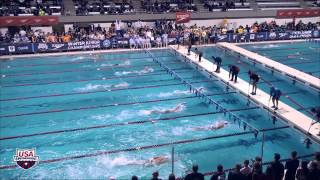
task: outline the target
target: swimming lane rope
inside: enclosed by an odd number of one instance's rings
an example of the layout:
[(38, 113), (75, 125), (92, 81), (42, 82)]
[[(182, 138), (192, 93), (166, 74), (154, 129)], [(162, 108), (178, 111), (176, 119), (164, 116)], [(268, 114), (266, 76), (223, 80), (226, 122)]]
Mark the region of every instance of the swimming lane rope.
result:
[(188, 82), (178, 74), (175, 71), (164, 64), (153, 55), (150, 51), (146, 50), (146, 54), (147, 53), (151, 56), (154, 61), (160, 65), (160, 67), (164, 68), (169, 74), (179, 80), (183, 83), (188, 87), (189, 87), (190, 92), (194, 93), (197, 96), (202, 98), (205, 102), (209, 104), (213, 104), (216, 106), (216, 110), (218, 110), (224, 113), (225, 117), (228, 113), (229, 117), (229, 119), (233, 119), (235, 121), (242, 122), (244, 126), (250, 127), (249, 128), (249, 130), (254, 132), (254, 133), (256, 137), (259, 131), (259, 130), (251, 125), (247, 122), (243, 120), (233, 113), (229, 111), (225, 108), (215, 101), (213, 99), (197, 89), (192, 84)]

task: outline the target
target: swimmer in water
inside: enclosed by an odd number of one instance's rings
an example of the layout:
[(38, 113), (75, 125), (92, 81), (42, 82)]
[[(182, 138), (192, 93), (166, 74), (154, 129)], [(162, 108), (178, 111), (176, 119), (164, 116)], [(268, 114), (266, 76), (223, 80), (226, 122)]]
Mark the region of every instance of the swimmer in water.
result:
[(170, 161), (170, 158), (166, 156), (155, 156), (157, 157), (153, 157), (147, 160), (139, 160), (129, 161), (125, 164), (128, 165), (136, 165), (153, 166), (158, 166), (162, 164), (166, 163)]
[(111, 85), (111, 88), (124, 88), (129, 86), (129, 84), (125, 82), (123, 83), (118, 84), (114, 85)]
[(211, 130), (216, 130), (224, 128), (228, 123), (227, 121), (219, 121), (215, 123), (215, 124), (207, 126), (201, 127), (197, 127), (193, 129), (196, 131)]
[(153, 69), (147, 66), (145, 66), (143, 70), (136, 72), (139, 74), (145, 74), (146, 73), (153, 72)]
[(169, 162), (170, 160), (168, 157), (164, 156), (157, 156), (155, 157), (154, 157), (145, 161), (144, 165), (148, 166), (152, 166), (156, 165), (158, 166), (165, 163)]
[(197, 89), (199, 92), (206, 91), (206, 88), (202, 87), (201, 87)]
[(300, 56), (301, 54), (302, 53), (298, 52), (294, 54), (290, 54), (286, 57), (289, 58), (296, 58)]
[(162, 110), (148, 110), (147, 109), (146, 114), (150, 115), (153, 114), (165, 114), (174, 112), (178, 112), (182, 110), (186, 103), (181, 103), (176, 106), (176, 107), (168, 109)]
[(145, 66), (143, 70), (139, 71), (130, 71), (116, 72), (115, 75), (120, 76), (118, 75), (123, 75), (134, 74), (135, 73), (140, 75), (143, 74), (155, 71), (153, 69), (147, 66)]

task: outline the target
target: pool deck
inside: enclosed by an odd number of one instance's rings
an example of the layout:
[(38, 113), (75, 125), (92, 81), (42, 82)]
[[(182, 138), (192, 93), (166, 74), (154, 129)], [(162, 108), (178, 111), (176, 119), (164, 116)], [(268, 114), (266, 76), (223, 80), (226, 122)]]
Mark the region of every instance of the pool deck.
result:
[[(249, 83), (246, 81), (238, 77), (237, 83), (229, 81), (229, 72), (221, 67), (220, 69), (220, 73), (211, 72), (217, 67), (213, 63), (206, 59), (202, 57), (202, 62), (199, 63), (197, 58), (194, 52), (191, 52), (191, 55), (187, 56), (187, 48), (181, 45), (178, 51), (176, 45), (169, 46), (176, 52), (190, 60), (193, 63), (197, 65), (202, 69), (206, 71), (216, 77), (220, 80), (226, 83), (229, 83), (235, 90), (249, 98), (255, 102), (269, 111), (288, 121), (291, 126), (307, 134), (310, 127), (309, 132), (311, 137), (319, 142), (320, 142), (320, 136), (317, 136), (320, 130), (320, 124), (318, 123), (314, 125), (310, 128), (311, 123), (314, 122), (312, 119), (307, 116), (279, 100), (279, 109), (276, 111), (269, 106), (273, 103), (269, 101), (269, 94), (265, 92), (258, 88), (257, 91), (257, 95), (253, 95), (249, 94)], [(250, 91), (251, 93), (252, 86), (250, 86)]]
[(298, 80), (306, 85), (311, 87), (320, 91), (320, 79), (318, 78), (288, 66), (275, 61), (264, 56), (262, 56), (257, 53), (255, 53), (240, 47), (234, 44), (228, 43), (222, 42), (224, 43), (218, 43), (218, 46), (220, 46), (240, 54), (262, 64), (262, 65), (278, 71), (285, 75), (287, 75), (290, 77)]

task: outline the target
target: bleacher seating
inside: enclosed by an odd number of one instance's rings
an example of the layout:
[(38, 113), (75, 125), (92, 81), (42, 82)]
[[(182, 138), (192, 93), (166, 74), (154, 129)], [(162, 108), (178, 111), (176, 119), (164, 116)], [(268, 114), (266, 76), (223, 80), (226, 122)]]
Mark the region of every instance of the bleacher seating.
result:
[(304, 0), (306, 4), (307, 7), (320, 7), (320, 0)]
[(245, 1), (245, 0), (226, 1), (218, 0), (204, 0), (203, 3), (205, 8), (206, 8), (210, 11), (220, 11), (245, 10), (252, 10), (250, 7), (250, 3)]
[(165, 0), (167, 1), (156, 0), (154, 1), (149, 0), (145, 1), (142, 1), (141, 4), (142, 10), (143, 8), (146, 12), (153, 13), (157, 13), (172, 12), (181, 11), (181, 10), (190, 12), (197, 11), (197, 7), (193, 2), (192, 0)]
[(98, 1), (76, 0), (73, 0), (75, 1), (75, 7), (77, 16), (78, 15), (88, 15), (107, 14), (119, 14), (130, 13), (134, 12), (134, 9), (131, 2), (129, 3), (125, 1), (118, 2), (112, 1), (106, 1), (102, 0)]
[(27, 0), (21, 1), (16, 0), (12, 1), (1, 1), (0, 4), (0, 16), (24, 16), (37, 15), (35, 16), (42, 15), (61, 15), (63, 11), (63, 9), (62, 0)]
[(272, 10), (283, 9), (297, 9), (301, 8), (300, 2), (295, 0), (256, 0), (258, 7), (262, 10), (269, 10), (274, 9)]
[(255, 0), (255, 4), (251, 5), (249, 0), (71, 0), (7, 0), (9, 1), (0, 0), (0, 16), (28, 16), (33, 15), (37, 16), (40, 15), (68, 15), (72, 14), (79, 15), (90, 15), (113, 14), (144, 13), (164, 13), (182, 11), (187, 11), (192, 12), (196, 11), (200, 12), (225, 11), (231, 11), (252, 10), (258, 8), (258, 10), (267, 10), (290, 9), (298, 9), (306, 7), (311, 8), (316, 7), (320, 7), (320, 0), (305, 0), (302, 2), (299, 0)]

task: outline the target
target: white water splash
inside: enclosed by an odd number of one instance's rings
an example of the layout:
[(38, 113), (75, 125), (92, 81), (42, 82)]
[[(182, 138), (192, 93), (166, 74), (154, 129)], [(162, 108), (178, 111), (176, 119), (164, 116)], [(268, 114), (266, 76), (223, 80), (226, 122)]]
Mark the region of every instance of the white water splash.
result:
[(106, 120), (112, 117), (112, 115), (108, 114), (102, 114), (100, 115), (95, 115), (91, 116), (92, 119), (101, 120)]
[(253, 48), (260, 49), (266, 49), (271, 48), (282, 47), (280, 45), (276, 44), (265, 44), (267, 45), (260, 46), (256, 45), (252, 46)]
[(76, 88), (73, 90), (77, 91), (84, 92), (92, 90), (102, 89), (106, 89), (112, 86), (108, 84), (90, 84), (92, 83), (88, 84), (84, 87), (80, 88)]
[(143, 70), (137, 71), (126, 71), (118, 72), (120, 71), (115, 72), (115, 75), (118, 76), (126, 75), (131, 74), (138, 74), (140, 75), (152, 72), (154, 72), (154, 69), (149, 67), (145, 67)]
[[(189, 90), (175, 90), (172, 92), (161, 92), (158, 94), (148, 94), (147, 97), (158, 97), (162, 98), (174, 96), (179, 95), (186, 95), (191, 94)], [(201, 90), (201, 92), (207, 92), (207, 89), (203, 87), (200, 87), (196, 89)]]
[(91, 83), (86, 85), (85, 87), (77, 88), (74, 89), (75, 91), (84, 92), (95, 90), (102, 89), (107, 90), (105, 89), (116, 88), (125, 88), (129, 86), (129, 85), (131, 85), (126, 82), (124, 82), (117, 84), (113, 85), (107, 84), (91, 84)]

